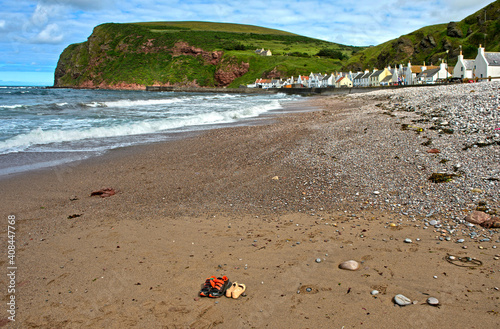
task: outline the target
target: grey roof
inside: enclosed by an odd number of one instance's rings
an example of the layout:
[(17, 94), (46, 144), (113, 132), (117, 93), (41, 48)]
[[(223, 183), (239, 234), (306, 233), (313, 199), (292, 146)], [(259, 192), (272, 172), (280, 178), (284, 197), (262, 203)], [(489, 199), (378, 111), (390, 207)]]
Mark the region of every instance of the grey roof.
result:
[(362, 71), (361, 73), (357, 73), (357, 75), (353, 77), (353, 80), (361, 80), (359, 79), (363, 78), (364, 74)]
[(356, 72), (358, 73), (353, 73), (352, 78), (352, 80), (359, 79), (364, 75), (362, 72)]
[(393, 75), (389, 75), (385, 77), (381, 82), (391, 82), (392, 80)]
[(476, 60), (467, 59), (462, 60), (464, 61), (465, 66), (466, 70), (472, 70), (474, 69), (475, 61)]
[(373, 75), (370, 76), (372, 77), (378, 77), (383, 71), (384, 70), (379, 70), (375, 72), (374, 71)]
[(423, 76), (427, 77), (431, 77), (438, 73), (440, 69), (441, 68), (434, 68), (436, 69), (432, 69), (426, 70), (418, 74), (417, 77), (419, 78)]
[(500, 53), (498, 52), (486, 52), (485, 55), (485, 57), (487, 61), (490, 66), (500, 66)]
[(370, 76), (372, 73), (373, 72), (368, 72), (364, 74), (364, 75), (360, 78), (363, 79), (370, 77)]

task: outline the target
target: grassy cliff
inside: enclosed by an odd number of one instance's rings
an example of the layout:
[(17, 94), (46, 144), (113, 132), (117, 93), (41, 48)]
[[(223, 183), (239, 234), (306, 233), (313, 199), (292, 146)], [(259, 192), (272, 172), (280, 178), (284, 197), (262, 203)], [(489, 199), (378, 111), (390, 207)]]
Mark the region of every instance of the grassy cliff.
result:
[(460, 21), (424, 27), (411, 33), (389, 41), (377, 46), (368, 48), (352, 56), (343, 68), (355, 71), (373, 67), (382, 68), (388, 65), (406, 64), (410, 60), (413, 64), (429, 63), (437, 64), (440, 59), (448, 59), (451, 66), (455, 64), (461, 47), (465, 58), (472, 59), (476, 57), (479, 44), (486, 46), (486, 51), (495, 52), (500, 51), (500, 1), (497, 0), (484, 8)]
[[(110, 23), (97, 26), (86, 42), (69, 45), (61, 55), (55, 73), (55, 86), (62, 87), (111, 88), (139, 88), (145, 85), (208, 86), (226, 86), (233, 87), (252, 82), (257, 78), (267, 78), (295, 76), (312, 72), (331, 72), (342, 68), (343, 60), (361, 49), (306, 37), (282, 31), (247, 25), (203, 22), (150, 22), (145, 23), (114, 24)], [(253, 52), (259, 48), (271, 49), (273, 56), (265, 57), (258, 55)], [(328, 54), (333, 53), (337, 56), (315, 56), (322, 50), (329, 50)]]

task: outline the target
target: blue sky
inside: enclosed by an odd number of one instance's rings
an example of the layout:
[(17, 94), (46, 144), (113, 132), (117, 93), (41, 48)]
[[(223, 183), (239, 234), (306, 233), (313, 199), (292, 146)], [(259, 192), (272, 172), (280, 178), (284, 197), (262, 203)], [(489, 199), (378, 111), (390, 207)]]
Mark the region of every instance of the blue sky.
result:
[(431, 1), (415, 0), (362, 0), (358, 1), (332, 0), (259, 0), (246, 1), (232, 0), (65, 0), (0, 0), (0, 85), (52, 85), (54, 72), (60, 53), (70, 44), (85, 41), (96, 25), (109, 22), (170, 21), (207, 21), (248, 24), (283, 30), (306, 36), (344, 44), (361, 46), (376, 45), (427, 25), (458, 21), (480, 9), (493, 1), (489, 0), (435, 0)]

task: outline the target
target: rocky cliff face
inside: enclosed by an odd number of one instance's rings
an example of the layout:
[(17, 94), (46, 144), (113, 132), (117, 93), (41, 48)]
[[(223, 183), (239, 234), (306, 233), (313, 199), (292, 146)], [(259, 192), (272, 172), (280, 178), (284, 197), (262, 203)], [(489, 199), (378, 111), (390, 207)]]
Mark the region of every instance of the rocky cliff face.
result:
[(166, 33), (151, 33), (146, 30), (135, 27), (127, 29), (117, 28), (118, 24), (105, 24), (95, 28), (92, 34), (86, 42), (68, 46), (61, 55), (55, 73), (55, 87), (64, 87), (116, 89), (144, 89), (146, 85), (176, 86), (191, 87), (226, 87), (237, 78), (248, 72), (249, 64), (244, 62), (239, 62), (232, 58), (225, 55), (223, 51), (208, 50), (190, 45), (187, 41), (171, 39)]

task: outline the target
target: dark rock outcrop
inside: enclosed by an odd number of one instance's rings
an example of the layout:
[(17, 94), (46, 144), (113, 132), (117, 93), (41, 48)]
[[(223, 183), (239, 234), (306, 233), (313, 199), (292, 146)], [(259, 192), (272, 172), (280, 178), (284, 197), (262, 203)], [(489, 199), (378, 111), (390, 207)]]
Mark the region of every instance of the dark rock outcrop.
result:
[(463, 34), (462, 30), (458, 27), (456, 22), (450, 22), (447, 27), (447, 36), (457, 38), (463, 38)]
[(433, 36), (432, 35), (428, 35), (422, 39), (419, 45), (420, 45), (420, 48), (424, 49), (435, 48), (437, 44)]

